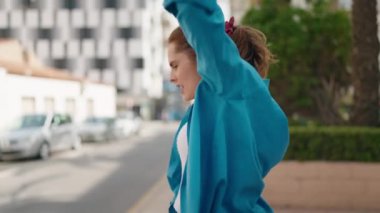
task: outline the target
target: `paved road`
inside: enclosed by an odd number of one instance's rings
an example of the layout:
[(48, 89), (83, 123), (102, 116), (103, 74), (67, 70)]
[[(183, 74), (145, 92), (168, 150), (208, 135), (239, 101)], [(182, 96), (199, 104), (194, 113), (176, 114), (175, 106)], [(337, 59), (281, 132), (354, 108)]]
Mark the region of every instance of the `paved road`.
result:
[(172, 136), (175, 129), (176, 124), (150, 123), (144, 130), (141, 136), (118, 142), (87, 145), (79, 152), (67, 152), (58, 154), (48, 161), (24, 161), (8, 163), (0, 163), (0, 213), (84, 213), (88, 212), (95, 213), (114, 213), (125, 212), (129, 209), (164, 175), (168, 159)]

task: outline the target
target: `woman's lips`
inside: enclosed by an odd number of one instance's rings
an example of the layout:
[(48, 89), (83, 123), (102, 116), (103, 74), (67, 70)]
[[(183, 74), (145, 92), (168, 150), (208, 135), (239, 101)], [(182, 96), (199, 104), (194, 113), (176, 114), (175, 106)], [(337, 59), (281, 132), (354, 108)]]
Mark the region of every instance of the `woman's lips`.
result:
[(177, 85), (177, 86), (179, 89), (181, 93), (182, 95), (184, 91), (184, 87), (180, 85)]

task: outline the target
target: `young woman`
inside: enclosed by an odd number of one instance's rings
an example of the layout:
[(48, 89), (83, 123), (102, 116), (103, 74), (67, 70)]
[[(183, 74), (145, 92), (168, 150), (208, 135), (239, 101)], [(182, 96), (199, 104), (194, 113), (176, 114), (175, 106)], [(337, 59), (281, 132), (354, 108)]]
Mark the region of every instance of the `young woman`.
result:
[(196, 213), (201, 212), (273, 212), (270, 207), (261, 196), (264, 186), (263, 179), (268, 173), (284, 156), (289, 140), (288, 125), (286, 116), (271, 96), (267, 86), (268, 81), (261, 79), (266, 76), (271, 58), (271, 55), (265, 44), (265, 38), (259, 31), (246, 27), (233, 27), (233, 20), (225, 24), (222, 12), (215, 0), (164, 0), (164, 7), (178, 19), (180, 27), (173, 31), (169, 38), (169, 45), (168, 56), (171, 69), (171, 82), (177, 85), (185, 101), (194, 100), (183, 119), (176, 134), (173, 146), (167, 175), (174, 197), (168, 212)]

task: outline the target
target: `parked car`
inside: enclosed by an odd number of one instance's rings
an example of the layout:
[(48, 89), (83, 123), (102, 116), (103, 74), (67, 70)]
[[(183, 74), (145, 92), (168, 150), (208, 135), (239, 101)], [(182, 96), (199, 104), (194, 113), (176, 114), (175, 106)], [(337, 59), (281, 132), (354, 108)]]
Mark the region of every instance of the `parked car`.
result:
[(140, 131), (142, 123), (142, 120), (138, 115), (131, 111), (127, 111), (119, 114), (116, 119), (116, 126), (118, 137), (119, 138), (123, 138), (136, 134)]
[(80, 129), (80, 136), (82, 140), (82, 141), (93, 142), (98, 142), (111, 140), (116, 138), (117, 136), (117, 131), (115, 127), (115, 118), (109, 117), (89, 117), (81, 124)]
[(53, 113), (47, 114), (33, 114), (25, 115), (15, 120), (4, 133), (0, 134), (0, 158), (4, 160), (19, 159), (23, 158), (36, 157), (43, 159), (47, 159), (52, 152), (67, 149), (79, 149), (81, 146), (81, 140), (69, 115)]

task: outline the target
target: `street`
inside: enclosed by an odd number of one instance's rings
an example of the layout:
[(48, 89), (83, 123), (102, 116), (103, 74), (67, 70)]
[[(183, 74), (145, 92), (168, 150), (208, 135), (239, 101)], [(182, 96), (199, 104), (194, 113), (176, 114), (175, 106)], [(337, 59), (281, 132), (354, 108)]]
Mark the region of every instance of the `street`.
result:
[[(151, 213), (166, 212), (172, 195), (167, 184), (165, 176), (173, 136), (178, 123), (153, 122), (144, 124), (139, 135), (124, 140), (101, 143), (85, 143), (80, 151), (67, 151), (54, 154), (48, 161), (32, 160), (26, 160), (10, 162), (0, 162), (0, 213), (128, 213)], [(378, 164), (338, 163), (314, 162), (309, 163), (288, 161), (281, 163), (266, 180), (267, 186), (264, 195), (274, 208), (275, 212), (284, 213), (354, 213), (361, 212), (371, 213), (376, 211), (362, 207), (350, 210), (348, 203), (343, 205), (347, 208), (320, 207), (314, 203), (324, 199), (342, 199), (334, 202), (339, 204), (348, 200), (361, 205), (359, 197), (363, 195), (366, 203), (374, 205), (376, 198), (376, 187), (368, 188), (366, 194), (357, 194), (352, 188), (360, 181), (377, 187), (379, 173), (373, 173), (378, 170)], [(328, 193), (331, 198), (318, 197), (324, 193)], [(280, 203), (287, 199), (293, 206)], [(336, 187), (334, 192), (328, 189)], [(302, 200), (302, 205), (295, 202)], [(354, 178), (351, 183), (349, 177)], [(315, 187), (316, 181), (319, 186)]]
[(117, 213), (126, 212), (160, 179), (165, 175), (169, 153), (176, 124), (164, 124), (158, 122), (145, 124), (140, 134), (124, 140), (106, 143), (84, 144), (80, 151), (70, 151), (54, 154), (51, 159), (45, 161), (33, 160), (9, 162), (0, 162), (0, 213), (6, 213), (77, 213), (83, 213), (87, 212), (96, 213)]

